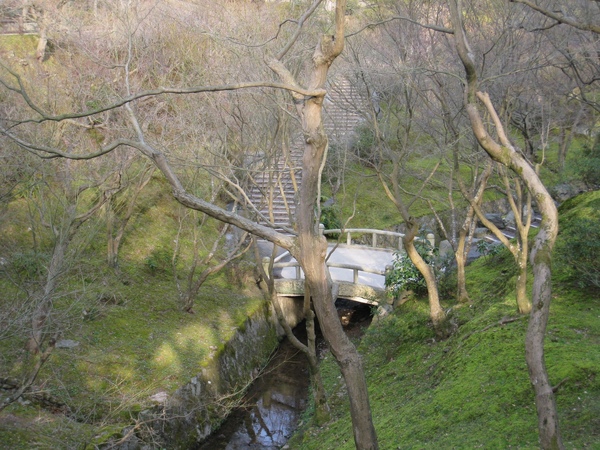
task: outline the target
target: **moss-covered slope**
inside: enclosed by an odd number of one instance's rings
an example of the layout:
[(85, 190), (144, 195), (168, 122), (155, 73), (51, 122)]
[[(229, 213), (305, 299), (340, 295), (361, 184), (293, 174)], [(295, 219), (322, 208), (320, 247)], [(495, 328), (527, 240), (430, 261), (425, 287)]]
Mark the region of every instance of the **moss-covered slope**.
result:
[[(524, 342), (528, 317), (519, 317), (515, 311), (513, 262), (509, 254), (502, 253), (492, 258), (480, 259), (468, 267), (469, 292), (473, 301), (471, 306), (457, 307), (448, 300), (449, 318), (457, 329), (449, 339), (439, 342), (428, 324), (427, 305), (425, 300), (406, 303), (392, 315), (370, 329), (360, 345), (365, 361), (374, 421), (382, 449), (477, 448), (538, 448), (536, 411), (524, 356)], [(567, 449), (600, 448), (600, 296), (592, 288), (580, 289), (562, 280), (562, 273), (557, 270), (551, 315), (546, 338), (546, 361), (551, 381), (557, 388), (556, 396), (563, 438)], [(334, 410), (334, 420), (321, 427), (306, 426), (298, 432), (290, 444), (292, 449), (354, 449), (346, 396), (333, 361), (329, 355), (323, 365)], [(589, 206), (589, 201), (580, 201), (576, 204)]]

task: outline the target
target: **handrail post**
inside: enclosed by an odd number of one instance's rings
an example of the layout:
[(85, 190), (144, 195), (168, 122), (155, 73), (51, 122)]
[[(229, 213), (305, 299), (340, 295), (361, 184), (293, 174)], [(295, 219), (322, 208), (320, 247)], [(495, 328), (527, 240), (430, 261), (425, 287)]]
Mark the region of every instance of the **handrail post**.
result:
[(299, 264), (298, 263), (295, 267), (295, 278), (296, 280), (300, 280), (301, 278), (301, 269)]
[(375, 232), (373, 232), (372, 237), (372, 246), (373, 248), (377, 248), (377, 233)]
[(262, 264), (265, 274), (269, 277), (273, 276), (269, 273), (270, 259), (268, 256), (266, 256), (262, 258)]
[(324, 224), (320, 223), (319, 224), (319, 234), (322, 238), (324, 236), (324, 232), (325, 228)]
[(358, 284), (358, 269), (353, 269), (353, 282), (354, 284)]
[(433, 233), (428, 233), (426, 236), (426, 238), (429, 242), (431, 246), (431, 249), (429, 253), (431, 255), (433, 254), (433, 250), (435, 247), (435, 237)]
[(347, 245), (351, 245), (351, 234), (348, 230), (347, 235)]

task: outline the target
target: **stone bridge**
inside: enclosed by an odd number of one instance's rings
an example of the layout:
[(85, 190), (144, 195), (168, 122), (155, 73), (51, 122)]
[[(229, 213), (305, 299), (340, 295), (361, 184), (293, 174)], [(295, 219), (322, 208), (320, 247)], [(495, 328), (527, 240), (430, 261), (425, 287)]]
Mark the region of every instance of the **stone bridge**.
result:
[[(344, 242), (330, 243), (328, 249), (327, 264), (337, 293), (337, 297), (371, 305), (380, 309), (387, 309), (388, 302), (385, 285), (385, 275), (388, 268), (392, 264), (394, 252), (402, 251), (402, 242), (403, 234), (394, 232), (369, 229), (322, 230), (324, 235), (342, 235)], [(275, 279), (275, 288), (279, 296), (286, 297), (304, 297), (304, 275), (299, 263), (286, 252), (276, 258), (273, 265), (273, 271)], [(426, 236), (433, 246), (433, 234)], [(366, 241), (370, 244), (358, 243), (355, 239), (362, 237), (361, 242)], [(269, 258), (265, 258), (264, 264), (269, 265)]]

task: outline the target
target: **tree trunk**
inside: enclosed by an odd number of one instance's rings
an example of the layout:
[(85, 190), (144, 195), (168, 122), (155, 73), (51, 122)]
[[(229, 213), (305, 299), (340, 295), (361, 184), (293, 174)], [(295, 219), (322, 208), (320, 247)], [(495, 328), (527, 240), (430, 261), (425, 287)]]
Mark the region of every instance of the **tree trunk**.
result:
[[(558, 212), (553, 200), (540, 179), (536, 171), (511, 144), (508, 138), (488, 95), (477, 91), (478, 83), (475, 65), (462, 22), (462, 12), (460, 8), (460, 0), (453, 0), (449, 2), (457, 52), (465, 70), (467, 81), (464, 101), (474, 134), (482, 148), (496, 161), (511, 169), (523, 182), (537, 203), (542, 219), (530, 256), (534, 277), (532, 295), (532, 306), (525, 344), (525, 352), (530, 378), (535, 394), (535, 400), (538, 418), (538, 428), (540, 444), (543, 449), (564, 449), (559, 429), (558, 416), (554, 396), (549, 380), (544, 359), (544, 338), (548, 320), (552, 295), (551, 288), (551, 257), (558, 230)], [(477, 106), (477, 100), (483, 103), (495, 126), (500, 143), (496, 142), (488, 133)]]
[(326, 156), (327, 141), (321, 119), (321, 110), (323, 97), (308, 100), (304, 108), (305, 134), (306, 145), (303, 161), (303, 179), (300, 191), (300, 200), (297, 211), (298, 239), (299, 252), (296, 257), (305, 272), (305, 282), (308, 286), (313, 299), (313, 304), (325, 339), (342, 372), (348, 392), (356, 448), (363, 450), (379, 448), (372, 419), (365, 376), (361, 360), (356, 348), (345, 334), (337, 313), (333, 293), (333, 284), (325, 260), (327, 252), (327, 241), (319, 232), (315, 211), (318, 203), (318, 191), (321, 163)]
[[(36, 19), (39, 29), (39, 36), (38, 43), (36, 49), (36, 58), (40, 63), (44, 61), (48, 41), (47, 36), (48, 19), (46, 10), (42, 9), (40, 13), (35, 14)], [(35, 12), (35, 6), (34, 9)]]
[(330, 418), (330, 409), (328, 405), (326, 393), (318, 364), (318, 358), (316, 348), (315, 314), (311, 306), (311, 298), (310, 289), (305, 284), (304, 309), (304, 314), (306, 326), (307, 338), (307, 358), (309, 362), (309, 368), (311, 376), (311, 380), (314, 390), (315, 412), (315, 419), (317, 426), (326, 423)]
[[(32, 331), (31, 336), (26, 346), (29, 351), (36, 354), (41, 353), (44, 340), (44, 331), (47, 320), (51, 312), (54, 295), (59, 278), (64, 269), (65, 261), (65, 257), (70, 241), (70, 230), (61, 230), (61, 234), (55, 243), (43, 290), (39, 295), (35, 311), (32, 318)], [(74, 214), (74, 205), (69, 207)], [(70, 224), (66, 227), (71, 228)]]
[(425, 280), (427, 288), (430, 311), (430, 318), (437, 333), (439, 333), (442, 325), (445, 320), (445, 313), (442, 308), (439, 300), (439, 296), (436, 279), (432, 267), (426, 263), (416, 249), (414, 242), (418, 229), (417, 223), (411, 218), (406, 223), (407, 229), (403, 241), (404, 247), (411, 261), (423, 276)]
[(116, 223), (117, 221), (116, 214), (113, 208), (113, 204), (114, 200), (112, 198), (107, 200), (106, 207), (106, 218), (107, 240), (107, 262), (109, 267), (113, 269), (118, 269), (118, 252), (120, 245), (120, 237), (118, 233), (115, 234)]
[[(324, 89), (329, 68), (337, 56), (342, 52), (344, 45), (344, 31), (346, 4), (345, 0), (337, 0), (335, 12), (335, 35), (323, 35), (313, 54), (308, 89), (320, 93), (310, 97), (292, 93), (298, 114), (301, 122), (305, 141), (302, 172), (302, 182), (299, 192), (299, 201), (296, 213), (297, 229), (298, 235), (297, 244), (289, 250), (304, 270), (305, 282), (312, 296), (314, 308), (324, 336), (345, 380), (349, 399), (356, 449), (373, 450), (378, 449), (377, 437), (372, 420), (366, 381), (360, 357), (355, 347), (344, 332), (335, 307), (335, 297), (333, 293), (333, 285), (326, 262), (327, 241), (319, 232), (320, 183), (322, 172), (327, 157), (328, 140), (323, 127), (322, 108), (325, 95)], [(283, 51), (278, 58), (270, 61), (269, 65), (284, 81), (293, 85), (297, 84), (293, 76), (282, 64)]]
[(542, 225), (534, 244), (534, 249), (531, 253), (531, 261), (533, 265), (534, 282), (533, 287), (533, 303), (525, 343), (525, 351), (530, 380), (534, 389), (537, 413), (540, 444), (543, 449), (554, 450), (564, 448), (559, 429), (558, 415), (554, 395), (545, 364), (544, 351), (544, 338), (549, 315), (551, 295), (551, 253), (554, 240), (553, 236), (557, 230), (557, 216), (550, 211), (555, 208), (551, 198), (548, 194), (545, 202), (549, 213), (548, 218)]
[(373, 450), (378, 449), (376, 434), (371, 415), (366, 381), (361, 359), (356, 349), (344, 331), (338, 316), (333, 295), (333, 284), (325, 260), (327, 249), (327, 241), (316, 234), (301, 233), (299, 237), (302, 253), (301, 260), (305, 275), (305, 281), (309, 286), (313, 299), (314, 308), (324, 336), (334, 357), (340, 368), (347, 387), (356, 448), (362, 450)]
[(528, 258), (527, 245), (521, 247), (515, 258), (518, 268), (516, 287), (516, 300), (519, 313), (524, 314), (528, 314), (531, 310), (531, 303), (527, 294), (527, 256)]
[(455, 258), (457, 266), (457, 301), (460, 303), (468, 303), (470, 300), (466, 287), (466, 276), (465, 269), (467, 260), (467, 256), (465, 251), (466, 241), (466, 234), (464, 237), (462, 232), (460, 233), (458, 241), (458, 245), (455, 254)]

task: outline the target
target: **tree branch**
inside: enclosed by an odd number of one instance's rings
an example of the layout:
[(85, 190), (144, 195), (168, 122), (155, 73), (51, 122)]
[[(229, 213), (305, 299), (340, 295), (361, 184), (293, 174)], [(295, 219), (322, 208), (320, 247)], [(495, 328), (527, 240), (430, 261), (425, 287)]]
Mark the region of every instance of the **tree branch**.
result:
[(600, 26), (592, 24), (586, 24), (572, 19), (548, 10), (537, 5), (528, 0), (508, 0), (512, 3), (519, 3), (525, 5), (530, 8), (542, 14), (547, 17), (552, 19), (560, 23), (565, 24), (580, 30), (585, 31), (590, 31), (597, 34), (600, 34)]
[(366, 25), (357, 31), (346, 35), (346, 38), (352, 37), (361, 33), (365, 30), (377, 27), (396, 20), (400, 20), (409, 22), (424, 28), (448, 34), (454, 34), (454, 30), (440, 26), (432, 24), (424, 24), (417, 21), (413, 19), (403, 16), (394, 16), (378, 22), (373, 22)]

